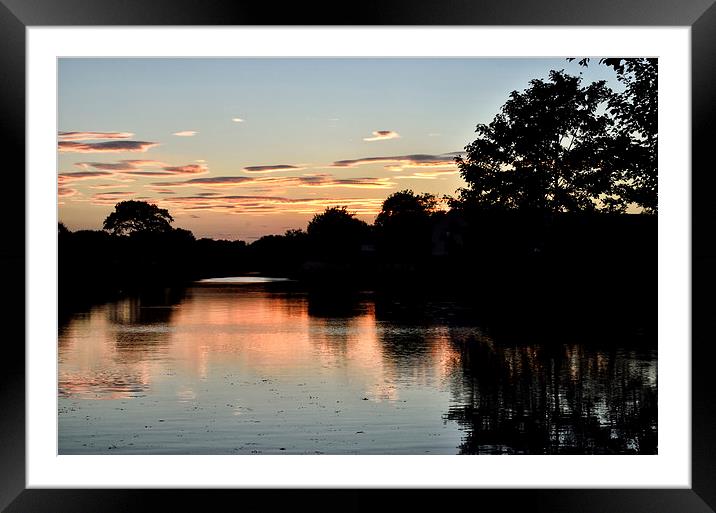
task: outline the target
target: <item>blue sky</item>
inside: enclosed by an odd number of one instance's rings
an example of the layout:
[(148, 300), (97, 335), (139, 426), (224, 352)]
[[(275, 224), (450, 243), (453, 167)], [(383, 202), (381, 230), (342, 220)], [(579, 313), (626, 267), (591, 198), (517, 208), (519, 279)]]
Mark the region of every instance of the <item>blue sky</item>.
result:
[(474, 138), (475, 124), (490, 122), (513, 90), (524, 90), (532, 78), (546, 78), (551, 68), (584, 75), (585, 81), (604, 79), (615, 89), (620, 89), (612, 70), (595, 62), (586, 69), (562, 59), (368, 58), (102, 59), (59, 59), (58, 101), (60, 218), (70, 229), (97, 229), (118, 200), (143, 198), (170, 210), (177, 226), (191, 230), (198, 236), (252, 240), (262, 235), (302, 227), (326, 206), (344, 204), (371, 223), (383, 197), (405, 188), (438, 194), (452, 194), (463, 184), (448, 154), (459, 151)]

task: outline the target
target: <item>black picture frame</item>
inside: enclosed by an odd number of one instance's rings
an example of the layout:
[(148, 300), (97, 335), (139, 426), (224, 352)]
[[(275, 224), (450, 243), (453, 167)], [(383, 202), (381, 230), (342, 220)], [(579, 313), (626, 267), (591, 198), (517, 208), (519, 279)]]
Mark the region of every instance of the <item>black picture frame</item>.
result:
[[(5, 270), (1, 309), (4, 329), (0, 400), (0, 507), (9, 512), (44, 511), (64, 512), (145, 510), (157, 508), (187, 510), (212, 509), (222, 501), (260, 501), (268, 510), (302, 507), (314, 509), (364, 511), (397, 499), (402, 507), (448, 506), (454, 502), (488, 509), (487, 503), (504, 511), (595, 512), (704, 512), (716, 510), (716, 417), (710, 366), (716, 354), (710, 335), (716, 326), (710, 298), (716, 282), (716, 201), (712, 200), (716, 175), (711, 153), (716, 134), (716, 7), (713, 0), (602, 0), (598, 1), (520, 0), (380, 1), (366, 0), (353, 4), (294, 3), (279, 7), (271, 2), (171, 0), (0, 0), (0, 87), (2, 146), (7, 168), (3, 174), (6, 196), (1, 203), (4, 235), (0, 250), (0, 269)], [(692, 162), (692, 398), (692, 485), (690, 489), (614, 489), (390, 490), (284, 490), (278, 495), (275, 490), (131, 490), (25, 489), (25, 372), (24, 329), (25, 299), (25, 99), (25, 30), (27, 26), (133, 25), (554, 25), (691, 26)]]

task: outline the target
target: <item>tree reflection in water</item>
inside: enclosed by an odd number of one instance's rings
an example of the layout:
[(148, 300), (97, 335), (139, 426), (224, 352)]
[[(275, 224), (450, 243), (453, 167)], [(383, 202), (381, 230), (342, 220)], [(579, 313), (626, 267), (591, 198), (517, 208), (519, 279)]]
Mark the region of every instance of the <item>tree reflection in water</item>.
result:
[(460, 369), (452, 375), (452, 386), (456, 404), (446, 414), (447, 419), (456, 421), (466, 429), (467, 435), (459, 449), (462, 454), (609, 454), (629, 453), (657, 454), (657, 398), (656, 351), (643, 349), (592, 348), (578, 344), (503, 346), (490, 341), (456, 336), (450, 338), (460, 354)]

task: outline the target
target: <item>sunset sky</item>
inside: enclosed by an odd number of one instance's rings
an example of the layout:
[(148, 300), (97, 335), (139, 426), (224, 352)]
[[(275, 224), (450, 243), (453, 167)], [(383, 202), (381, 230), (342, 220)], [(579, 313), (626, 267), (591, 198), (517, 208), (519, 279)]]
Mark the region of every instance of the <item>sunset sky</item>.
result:
[(563, 69), (572, 74), (584, 73), (585, 81), (604, 79), (615, 89), (620, 89), (611, 69), (593, 63), (587, 70), (563, 59), (370, 58), (356, 59), (303, 58), (169, 59), (96, 59), (64, 58), (59, 60), (58, 109), (58, 169), (59, 219), (71, 229), (98, 229), (119, 200), (143, 199), (168, 209), (175, 219), (174, 226), (189, 229), (198, 237), (252, 240), (264, 235), (305, 227), (312, 215), (331, 205), (344, 205), (368, 222), (373, 221), (383, 199), (391, 193), (406, 188), (439, 195), (452, 194), (463, 185), (452, 158), (474, 139), (475, 124), (490, 122), (513, 90), (524, 90), (532, 78), (546, 78), (551, 69)]

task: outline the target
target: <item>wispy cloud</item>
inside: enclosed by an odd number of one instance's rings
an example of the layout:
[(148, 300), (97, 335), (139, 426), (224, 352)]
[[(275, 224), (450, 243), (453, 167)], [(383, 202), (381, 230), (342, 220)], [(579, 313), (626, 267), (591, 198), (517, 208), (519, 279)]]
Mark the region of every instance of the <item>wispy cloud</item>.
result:
[(396, 171), (410, 167), (438, 167), (455, 166), (454, 157), (457, 153), (448, 153), (439, 155), (421, 154), (404, 155), (392, 156), (384, 156), (368, 157), (356, 159), (341, 160), (333, 162), (331, 167), (338, 168), (347, 168), (370, 164), (391, 164), (387, 168), (392, 171)]
[(87, 153), (106, 153), (129, 152), (145, 152), (151, 148), (159, 145), (159, 143), (153, 142), (124, 140), (97, 142), (95, 143), (68, 141), (62, 140), (58, 142), (58, 150), (62, 152)]
[(232, 187), (315, 187), (320, 188), (339, 187), (373, 189), (385, 189), (393, 187), (395, 183), (388, 178), (375, 178), (371, 177), (339, 179), (327, 174), (293, 177), (253, 177), (235, 176), (199, 178), (176, 182), (155, 182), (151, 184), (158, 187), (190, 187), (194, 186), (223, 188)]
[(397, 185), (388, 178), (352, 178), (348, 179), (322, 179), (300, 185), (303, 187), (317, 187), (322, 188), (341, 187), (350, 188), (373, 189), (387, 189)]
[(248, 177), (235, 177), (212, 177), (191, 179), (183, 181), (167, 182), (153, 182), (152, 185), (160, 187), (185, 187), (198, 186), (221, 187), (227, 187), (238, 186), (245, 183), (249, 183), (256, 180), (256, 178)]
[(122, 160), (115, 163), (87, 162), (79, 162), (74, 165), (83, 169), (95, 169), (105, 171), (111, 171), (119, 174), (139, 176), (183, 175), (191, 175), (204, 174), (208, 172), (208, 167), (204, 164), (190, 164), (178, 166), (171, 166), (159, 161), (149, 160)]
[(398, 138), (401, 136), (397, 132), (390, 130), (381, 130), (377, 131), (373, 131), (371, 137), (362, 138), (365, 141), (378, 141)]
[(237, 123), (241, 123), (245, 121), (244, 119), (238, 117), (234, 117), (233, 119), (232, 117), (232, 121)]
[(89, 162), (78, 162), (74, 164), (74, 166), (83, 169), (92, 169), (117, 172), (130, 171), (138, 168), (135, 165), (126, 161), (123, 161), (115, 163)]
[(99, 178), (106, 178), (112, 176), (112, 173), (108, 171), (83, 171), (79, 172), (75, 172), (63, 173), (58, 174), (58, 184), (61, 185), (71, 182), (81, 180), (85, 180)]
[(294, 171), (306, 169), (302, 167), (290, 165), (266, 165), (264, 166), (251, 166), (243, 168), (243, 171), (250, 173), (269, 173), (281, 171)]
[(91, 132), (69, 131), (60, 131), (58, 134), (58, 139), (65, 141), (99, 140), (126, 139), (133, 136), (135, 134), (128, 132)]
[(186, 137), (190, 137), (194, 136), (198, 133), (197, 131), (189, 130), (184, 130), (186, 131), (181, 131), (173, 133), (174, 136)]
[(160, 168), (160, 172), (164, 172), (170, 174), (203, 174), (209, 171), (207, 165), (197, 164), (186, 164), (188, 165), (176, 166), (167, 166)]

